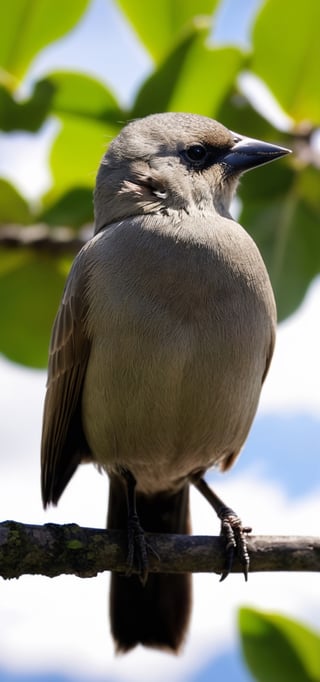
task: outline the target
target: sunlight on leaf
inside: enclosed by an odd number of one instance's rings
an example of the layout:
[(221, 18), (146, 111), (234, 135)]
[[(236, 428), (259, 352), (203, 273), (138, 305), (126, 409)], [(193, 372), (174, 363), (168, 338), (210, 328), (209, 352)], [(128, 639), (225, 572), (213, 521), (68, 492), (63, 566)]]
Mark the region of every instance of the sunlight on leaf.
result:
[(27, 203), (14, 186), (4, 179), (0, 179), (0, 195), (1, 199), (0, 204), (0, 223), (12, 223), (29, 224), (32, 218), (31, 212)]
[(61, 117), (62, 127), (53, 145), (50, 157), (51, 169), (54, 180), (54, 185), (47, 197), (50, 201), (70, 189), (79, 186), (85, 188), (93, 188), (97, 171), (102, 157), (109, 143), (119, 131), (119, 127), (113, 126), (80, 118), (76, 116), (67, 116)]
[(214, 116), (230, 89), (245, 59), (244, 54), (235, 48), (224, 48), (214, 49), (207, 45), (208, 26), (195, 23), (190, 26), (189, 30), (161, 64), (151, 75), (143, 85), (137, 96), (130, 116), (134, 117), (162, 111), (183, 111), (210, 116)]
[(107, 87), (99, 81), (84, 74), (74, 72), (62, 71), (50, 73), (42, 83), (49, 83), (53, 91), (51, 109), (56, 113), (66, 114), (66, 113), (89, 119), (104, 121), (120, 121), (123, 117), (123, 113), (119, 107), (115, 97)]
[(265, 81), (285, 111), (297, 122), (308, 121), (314, 124), (320, 124), (320, 81), (319, 77), (320, 47), (319, 33), (320, 19), (320, 3), (316, 0), (304, 0), (302, 5), (291, 0), (267, 0), (258, 16), (253, 33), (253, 41), (254, 51), (251, 69)]
[(244, 657), (249, 668), (255, 679), (259, 682), (284, 682), (288, 680), (292, 682), (317, 682), (320, 678), (320, 638), (318, 634), (298, 622), (277, 614), (260, 612), (250, 608), (242, 608), (239, 612), (239, 622), (242, 648)]
[(61, 37), (70, 30), (81, 17), (89, 4), (89, 0), (41, 0), (10, 0), (10, 2), (0, 2), (0, 23), (1, 29), (0, 52), (0, 66), (15, 77), (19, 81), (26, 71), (31, 61), (39, 51), (53, 41)]
[(212, 16), (214, 10), (217, 6), (220, 0), (197, 0), (196, 4), (191, 0), (159, 0), (155, 3), (149, 2), (149, 0), (141, 0), (138, 2), (132, 2), (132, 0), (117, 0), (117, 3), (129, 20), (142, 42), (157, 63), (159, 62), (177, 39), (182, 28), (192, 20), (194, 16)]

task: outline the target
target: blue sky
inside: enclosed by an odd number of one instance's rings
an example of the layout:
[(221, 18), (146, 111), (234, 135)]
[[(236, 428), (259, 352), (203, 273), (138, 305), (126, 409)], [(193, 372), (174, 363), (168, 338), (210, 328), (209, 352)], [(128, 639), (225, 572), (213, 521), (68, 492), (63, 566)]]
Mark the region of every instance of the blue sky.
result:
[[(207, 682), (212, 679), (250, 682), (250, 678), (241, 664), (236, 626), (236, 609), (243, 604), (280, 611), (320, 629), (320, 598), (316, 575), (252, 574), (247, 584), (237, 575), (220, 584), (216, 575), (197, 575), (194, 580), (194, 611), (189, 636), (183, 653), (177, 658), (140, 649), (125, 657), (114, 657), (107, 616), (108, 577), (104, 575), (89, 581), (64, 576), (54, 580), (27, 576), (17, 581), (0, 581), (0, 682), (138, 682), (167, 680), (171, 682)], [(320, 397), (318, 388), (320, 372), (319, 348), (320, 334), (319, 312), (320, 284), (320, 279), (312, 286), (301, 309), (280, 327), (274, 361), (264, 389), (258, 414), (242, 455), (229, 475), (210, 473), (209, 480), (223, 498), (239, 512), (245, 524), (252, 525), (256, 534), (317, 534), (320, 511)], [(45, 374), (14, 366), (0, 358), (1, 392), (0, 396), (2, 457), (0, 487), (0, 516), (32, 523), (58, 522), (103, 527), (106, 513), (107, 481), (90, 467), (81, 467), (57, 508), (45, 513), (41, 507), (39, 484), (39, 448)], [(109, 1), (95, 0), (86, 18), (70, 36), (49, 48), (32, 66), (26, 83), (52, 69), (66, 67), (89, 71), (109, 83), (124, 103), (128, 102), (150, 67), (150, 61)], [(51, 181), (45, 166), (47, 143), (55, 132), (54, 124), (42, 132), (37, 141), (32, 135), (0, 136), (0, 172), (15, 178), (27, 195), (34, 196)], [(230, 1), (224, 3), (215, 29), (217, 38), (248, 42), (251, 12), (260, 4), (256, 0)], [(218, 534), (218, 522), (195, 490), (192, 495), (193, 532), (200, 534)]]

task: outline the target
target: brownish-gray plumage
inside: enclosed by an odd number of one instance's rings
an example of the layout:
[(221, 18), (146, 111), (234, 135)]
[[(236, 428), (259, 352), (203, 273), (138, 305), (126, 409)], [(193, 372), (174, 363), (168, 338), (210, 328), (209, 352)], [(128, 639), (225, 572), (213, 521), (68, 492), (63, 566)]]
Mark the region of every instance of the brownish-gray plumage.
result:
[[(159, 114), (129, 123), (110, 146), (100, 166), (95, 193), (95, 235), (75, 258), (53, 329), (42, 437), (42, 490), (44, 504), (56, 503), (79, 463), (88, 458), (107, 471), (111, 483), (108, 520), (109, 528), (126, 528), (126, 471), (136, 486), (137, 508), (142, 528), (156, 532), (189, 532), (188, 492), (190, 480), (213, 465), (226, 469), (234, 462), (246, 438), (256, 411), (260, 393), (272, 355), (275, 337), (276, 311), (270, 280), (257, 247), (242, 227), (230, 218), (229, 207), (241, 172), (285, 154), (287, 150), (236, 135), (211, 119), (189, 114)], [(135, 577), (112, 576), (111, 605), (112, 630), (119, 649), (126, 650), (138, 643), (177, 650), (183, 639), (190, 610), (190, 577), (151, 575), (145, 586)]]

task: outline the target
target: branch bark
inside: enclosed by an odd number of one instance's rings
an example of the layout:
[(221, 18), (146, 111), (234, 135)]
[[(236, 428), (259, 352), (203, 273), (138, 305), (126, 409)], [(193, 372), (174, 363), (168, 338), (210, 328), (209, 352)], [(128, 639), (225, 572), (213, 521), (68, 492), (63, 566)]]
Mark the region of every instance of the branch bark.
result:
[[(126, 536), (124, 532), (80, 527), (74, 524), (64, 525), (49, 524), (43, 525), (27, 525), (13, 521), (0, 522), (0, 575), (4, 578), (17, 578), (25, 574), (38, 574), (53, 577), (63, 574), (73, 574), (82, 578), (92, 577), (103, 571), (114, 571), (126, 573)], [(180, 573), (189, 572), (212, 572), (221, 573), (224, 562), (224, 541), (219, 537), (153, 534), (147, 533), (147, 539), (153, 551), (149, 554), (150, 572)], [(320, 538), (296, 536), (253, 536), (248, 538), (248, 547), (251, 563), (250, 572), (273, 571), (320, 571)], [(242, 572), (241, 566), (236, 560), (231, 572)]]

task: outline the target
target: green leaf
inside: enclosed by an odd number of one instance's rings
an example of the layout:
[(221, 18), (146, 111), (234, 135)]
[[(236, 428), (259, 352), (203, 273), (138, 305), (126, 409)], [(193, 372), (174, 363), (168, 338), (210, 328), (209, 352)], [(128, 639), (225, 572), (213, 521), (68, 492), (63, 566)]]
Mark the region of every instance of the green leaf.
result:
[(13, 253), (2, 248), (0, 252), (0, 289), (1, 311), (0, 340), (0, 351), (13, 361), (35, 367), (44, 367), (47, 363), (49, 341), (53, 322), (58, 306), (65, 281), (65, 274), (58, 261), (53, 258), (42, 256), (41, 260), (30, 250), (18, 250)]
[(13, 89), (21, 79), (33, 59), (39, 51), (53, 41), (61, 37), (71, 29), (81, 17), (89, 4), (89, 0), (10, 0), (10, 2), (0, 2), (0, 22), (1, 30), (0, 53), (0, 65), (4, 71), (10, 73), (7, 77), (3, 74), (4, 82)]
[(16, 101), (14, 96), (4, 87), (0, 85), (0, 128), (5, 131), (24, 130), (35, 132), (41, 127), (49, 112), (53, 93), (53, 89), (50, 83), (44, 81), (36, 83), (31, 97), (23, 101)]
[[(69, 190), (93, 188), (98, 167), (107, 145), (119, 131), (125, 115), (119, 107), (111, 92), (102, 84), (98, 81), (81, 74), (70, 72), (57, 72), (50, 75), (46, 80), (54, 92), (51, 105), (52, 112), (58, 116), (61, 128), (53, 144), (50, 155), (50, 161), (54, 184), (44, 199), (46, 209)], [(72, 220), (72, 224), (76, 224), (84, 212), (88, 216), (88, 204), (75, 211), (75, 216)], [(56, 223), (56, 216), (52, 221)], [(69, 210), (71, 205), (69, 201)]]
[(130, 113), (130, 118), (142, 117), (149, 114), (169, 110), (170, 106), (170, 102), (187, 56), (194, 43), (199, 38), (199, 29), (204, 39), (207, 34), (207, 27), (200, 29), (193, 25), (192, 28), (174, 48), (160, 66), (156, 68), (149, 78), (146, 79), (137, 95), (136, 100)]
[(199, 38), (193, 45), (186, 58), (178, 81), (175, 87), (170, 103), (170, 110), (175, 111), (186, 111), (214, 117), (229, 90), (244, 62), (244, 56), (237, 48), (227, 48), (213, 49), (208, 46)]
[(320, 636), (308, 628), (297, 622), (280, 615), (260, 612), (249, 608), (242, 608), (239, 612), (239, 622), (242, 648), (245, 659), (249, 668), (255, 679), (259, 682), (310, 682), (320, 682)]
[(31, 222), (32, 218), (31, 212), (27, 203), (14, 186), (4, 179), (0, 179), (0, 195), (1, 199), (0, 204), (0, 223), (10, 223), (27, 224)]
[(285, 111), (297, 122), (306, 121), (316, 124), (320, 124), (320, 83), (319, 74), (320, 52), (319, 27), (320, 23), (320, 3), (316, 0), (304, 0), (303, 4), (286, 0), (267, 0), (258, 16), (253, 33), (253, 42), (254, 50), (251, 68), (268, 86)]
[(212, 49), (206, 43), (208, 32), (208, 27), (193, 23), (183, 38), (143, 85), (137, 96), (130, 116), (137, 117), (161, 111), (186, 111), (213, 117), (229, 91), (237, 73), (243, 64), (245, 57), (240, 51), (235, 48)]
[(84, 224), (93, 222), (93, 193), (91, 188), (84, 188), (78, 187), (67, 191), (55, 202), (45, 208), (36, 218), (37, 222), (45, 223), (52, 226), (61, 226), (82, 227)]
[(197, 4), (192, 0), (158, 0), (154, 3), (147, 0), (139, 0), (139, 2), (132, 2), (132, 0), (117, 0), (117, 3), (129, 20), (144, 45), (156, 62), (159, 62), (176, 41), (182, 28), (196, 16), (212, 16), (213, 12), (218, 4), (219, 0), (197, 0)]
[(93, 188), (99, 164), (108, 144), (119, 131), (118, 127), (67, 115), (60, 118), (62, 127), (51, 149), (50, 162), (54, 183), (52, 188), (44, 199), (46, 205), (50, 204), (67, 191), (75, 187)]
[(299, 174), (299, 190), (300, 194), (309, 205), (311, 209), (312, 208), (320, 214), (320, 195), (319, 191), (320, 177), (320, 173), (319, 168), (315, 168), (314, 166), (305, 166)]
[(298, 173), (287, 165), (284, 160), (274, 164), (257, 169), (244, 178), (240, 193), (244, 205), (239, 221), (252, 235), (262, 254), (269, 272), (275, 293), (280, 320), (292, 313), (301, 302), (312, 279), (320, 270), (320, 247), (319, 208), (315, 206), (310, 195), (305, 193), (305, 186), (309, 186), (304, 177), (305, 170)]
[(118, 122), (123, 119), (124, 114), (113, 95), (107, 87), (98, 80), (80, 73), (64, 71), (52, 72), (47, 78), (41, 81), (42, 85), (46, 85), (52, 90), (53, 94), (51, 104), (51, 108), (54, 113), (61, 114), (70, 114), (87, 119), (109, 122)]
[(62, 114), (70, 114), (93, 120), (112, 122), (118, 122), (123, 120), (125, 116), (111, 92), (100, 82), (83, 74), (65, 71), (51, 73), (47, 78), (36, 82), (31, 97), (23, 101), (16, 101), (15, 97), (4, 87), (0, 85), (0, 128), (6, 131), (22, 129), (34, 132), (40, 128), (49, 113)]
[(258, 113), (247, 100), (245, 96), (238, 91), (233, 84), (231, 90), (222, 102), (216, 114), (217, 119), (232, 131), (255, 138), (263, 140), (273, 140), (275, 142), (277, 138), (276, 132), (269, 122)]

